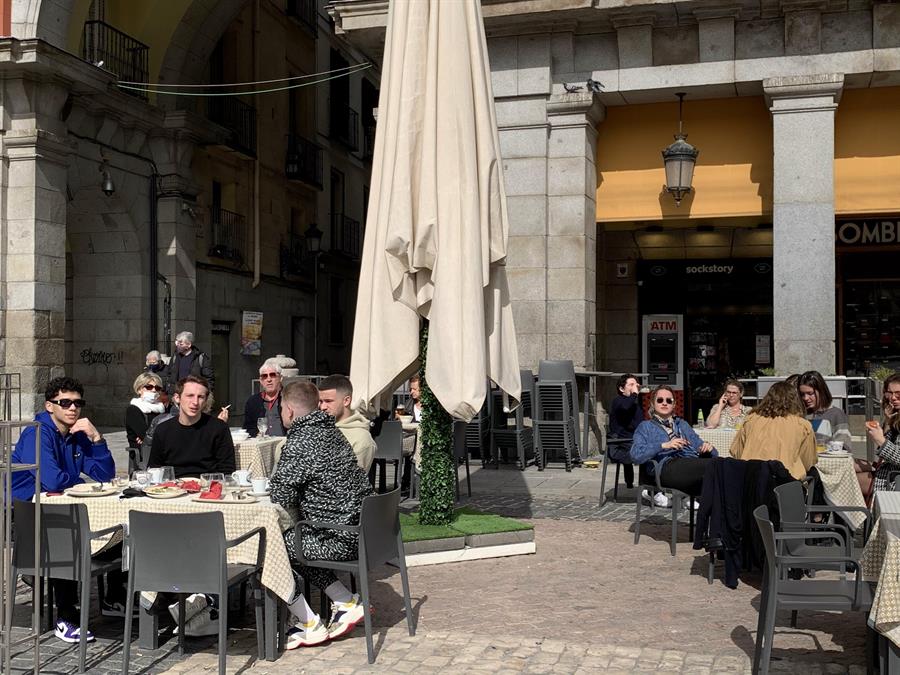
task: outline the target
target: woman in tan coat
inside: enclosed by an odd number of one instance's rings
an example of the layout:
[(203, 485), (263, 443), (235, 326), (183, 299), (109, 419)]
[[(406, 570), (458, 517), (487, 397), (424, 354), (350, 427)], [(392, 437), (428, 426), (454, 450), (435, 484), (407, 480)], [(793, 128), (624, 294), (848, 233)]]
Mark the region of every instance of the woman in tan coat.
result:
[(817, 462), (815, 439), (811, 425), (804, 417), (804, 409), (795, 388), (785, 382), (779, 382), (772, 386), (760, 404), (752, 410), (743, 426), (737, 433), (730, 450), (731, 457), (740, 459), (779, 460), (794, 478), (801, 479), (805, 477), (809, 468)]

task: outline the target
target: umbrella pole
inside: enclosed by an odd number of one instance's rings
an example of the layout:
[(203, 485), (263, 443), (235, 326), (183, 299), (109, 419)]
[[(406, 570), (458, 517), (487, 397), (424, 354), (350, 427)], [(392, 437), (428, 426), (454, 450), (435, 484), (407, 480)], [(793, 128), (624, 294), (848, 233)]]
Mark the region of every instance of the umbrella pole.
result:
[(419, 520), (422, 524), (433, 525), (447, 525), (452, 522), (456, 474), (452, 450), (452, 418), (442, 407), (432, 393), (425, 377), (427, 354), (428, 330), (428, 322), (424, 321), (421, 331), (420, 344), (420, 399), (422, 410), (420, 429), (422, 443)]

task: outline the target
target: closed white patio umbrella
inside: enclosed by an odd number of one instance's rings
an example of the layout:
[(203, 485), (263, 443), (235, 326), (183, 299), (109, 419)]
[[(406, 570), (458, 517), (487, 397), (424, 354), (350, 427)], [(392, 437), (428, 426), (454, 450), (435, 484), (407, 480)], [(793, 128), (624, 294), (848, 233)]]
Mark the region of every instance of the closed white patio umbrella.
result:
[(358, 295), (350, 377), (354, 386), (354, 405), (365, 412), (389, 406), (391, 393), (419, 367), (420, 316), (430, 320), (426, 380), (439, 402), (455, 418), (469, 421), (483, 405), (488, 377), (517, 401), (521, 394), (515, 334), (505, 272), (508, 223), (498, 137), (480, 2), (476, 0), (391, 0), (389, 14), (370, 197)]

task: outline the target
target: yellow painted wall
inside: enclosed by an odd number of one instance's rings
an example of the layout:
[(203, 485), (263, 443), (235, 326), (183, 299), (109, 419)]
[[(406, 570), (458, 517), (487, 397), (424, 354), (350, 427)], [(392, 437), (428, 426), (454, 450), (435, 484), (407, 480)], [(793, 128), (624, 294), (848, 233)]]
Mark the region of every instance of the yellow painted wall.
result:
[(772, 208), (772, 124), (763, 97), (713, 100), (685, 101), (684, 120), (689, 142), (700, 150), (693, 182), (695, 190), (677, 208), (671, 196), (663, 192), (665, 181), (661, 152), (672, 140), (677, 127), (678, 102), (614, 107), (607, 108), (606, 120), (598, 126), (596, 208), (598, 221), (658, 220), (668, 218), (699, 218), (758, 215), (770, 213)]
[(835, 125), (835, 209), (837, 214), (900, 213), (900, 87), (844, 91), (837, 110)]

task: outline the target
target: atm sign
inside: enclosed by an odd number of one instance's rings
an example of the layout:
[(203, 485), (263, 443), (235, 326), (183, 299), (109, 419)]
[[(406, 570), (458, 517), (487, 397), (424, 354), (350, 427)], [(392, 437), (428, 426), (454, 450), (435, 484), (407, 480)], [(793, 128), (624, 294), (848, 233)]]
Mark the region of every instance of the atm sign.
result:
[(668, 332), (677, 331), (677, 321), (673, 320), (659, 320), (655, 321), (651, 321), (649, 329), (652, 332)]

